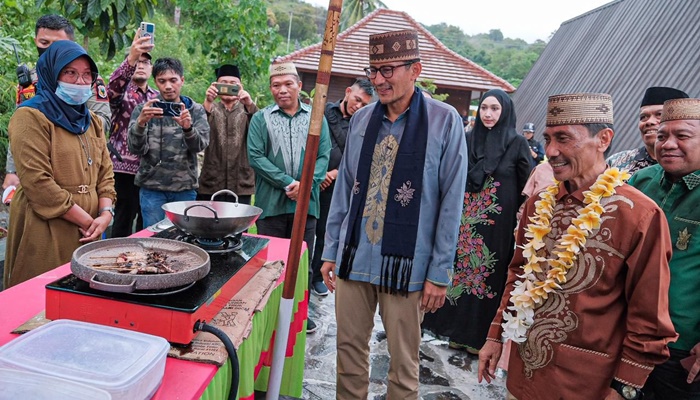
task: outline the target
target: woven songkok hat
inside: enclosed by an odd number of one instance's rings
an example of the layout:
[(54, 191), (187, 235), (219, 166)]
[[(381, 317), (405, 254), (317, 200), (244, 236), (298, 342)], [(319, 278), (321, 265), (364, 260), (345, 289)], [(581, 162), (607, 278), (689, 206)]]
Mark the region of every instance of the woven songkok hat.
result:
[(410, 61), (420, 59), (420, 54), (418, 44), (418, 35), (416, 30), (403, 30), (399, 31), (387, 32), (369, 36), (369, 59), (370, 63), (375, 62)]
[(295, 66), (292, 62), (284, 62), (280, 63), (274, 63), (270, 65), (270, 77), (281, 75), (294, 75), (298, 76), (297, 70)]
[(700, 120), (700, 99), (690, 98), (683, 99), (675, 99), (664, 101), (661, 122), (676, 120)]
[(596, 123), (613, 124), (613, 108), (612, 99), (609, 94), (597, 93), (578, 93), (574, 94), (565, 94), (550, 96), (548, 100), (546, 122), (546, 126), (567, 125), (576, 125)]

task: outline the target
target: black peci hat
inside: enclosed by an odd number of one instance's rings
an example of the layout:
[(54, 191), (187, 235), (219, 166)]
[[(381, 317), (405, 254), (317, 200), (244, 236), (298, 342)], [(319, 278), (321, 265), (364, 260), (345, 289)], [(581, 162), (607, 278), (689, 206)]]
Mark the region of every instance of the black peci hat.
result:
[(680, 90), (674, 88), (666, 87), (650, 87), (646, 89), (640, 108), (641, 107), (652, 105), (663, 105), (665, 101), (673, 99), (688, 98), (689, 96), (684, 92)]
[(232, 76), (240, 79), (240, 73), (239, 68), (235, 65), (227, 64), (225, 64), (220, 66), (220, 67), (215, 69), (216, 77), (218, 79), (223, 76)]

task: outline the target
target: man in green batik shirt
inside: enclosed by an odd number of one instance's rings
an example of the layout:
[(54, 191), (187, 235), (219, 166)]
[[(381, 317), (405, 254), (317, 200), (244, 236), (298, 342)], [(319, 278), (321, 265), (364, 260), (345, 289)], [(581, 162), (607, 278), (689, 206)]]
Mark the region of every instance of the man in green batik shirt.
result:
[(628, 182), (655, 201), (663, 210), (667, 218), (674, 247), (670, 264), (671, 280), (669, 292), (669, 309), (672, 321), (680, 338), (674, 343), (669, 343), (671, 357), (667, 362), (657, 365), (649, 377), (643, 391), (653, 399), (700, 399), (700, 378), (695, 380), (700, 369), (700, 206), (700, 118), (700, 99), (675, 99), (664, 102), (660, 125), (654, 150), (659, 164), (638, 171)]
[[(291, 238), (292, 230), (300, 187), (300, 183), (311, 117), (311, 106), (301, 102), (299, 96), (302, 84), (295, 66), (292, 62), (280, 62), (270, 65), (270, 90), (274, 98), (274, 103), (255, 113), (251, 119), (248, 130), (247, 145), (249, 162), (255, 173), (255, 205), (264, 210), (256, 222), (258, 234), (284, 238)], [(308, 248), (309, 260), (313, 259), (316, 222), (320, 214), (320, 185), (325, 180), (331, 147), (328, 123), (324, 117), (322, 122), (304, 234), (304, 240)], [(316, 325), (310, 317), (307, 321), (306, 333), (313, 333), (316, 329)], [(313, 270), (309, 268), (309, 287), (312, 287)]]

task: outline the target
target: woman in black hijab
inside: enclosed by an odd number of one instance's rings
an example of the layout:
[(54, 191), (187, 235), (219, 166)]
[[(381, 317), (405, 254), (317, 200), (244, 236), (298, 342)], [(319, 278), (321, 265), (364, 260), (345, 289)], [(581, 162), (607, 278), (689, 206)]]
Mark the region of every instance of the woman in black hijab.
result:
[(508, 265), (514, 252), (514, 232), (517, 210), (524, 199), (521, 193), (532, 168), (530, 153), (527, 140), (516, 132), (516, 117), (512, 101), (505, 91), (497, 89), (485, 92), (480, 102), (474, 128), (466, 135), (469, 154), (469, 168), (460, 233), (456, 254), (452, 284), (448, 291), (446, 304), (434, 314), (426, 314), (422, 327), (440, 336), (450, 338), (450, 347), (464, 349), (475, 354), (484, 344), (489, 327), (498, 308), (505, 285)]

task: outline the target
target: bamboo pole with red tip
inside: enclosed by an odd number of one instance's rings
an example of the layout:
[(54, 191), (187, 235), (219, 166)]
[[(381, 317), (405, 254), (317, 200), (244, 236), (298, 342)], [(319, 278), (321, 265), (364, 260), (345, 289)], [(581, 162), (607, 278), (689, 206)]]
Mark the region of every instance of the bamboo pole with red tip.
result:
[(294, 302), (294, 296), (300, 257), (309, 205), (314, 173), (330, 79), (333, 59), (342, 7), (342, 0), (330, 0), (321, 50), (310, 122), (300, 183), (299, 194), (293, 223), (290, 247), (288, 254), (283, 293), (280, 305), (273, 351), (273, 356), (266, 400), (278, 400)]

